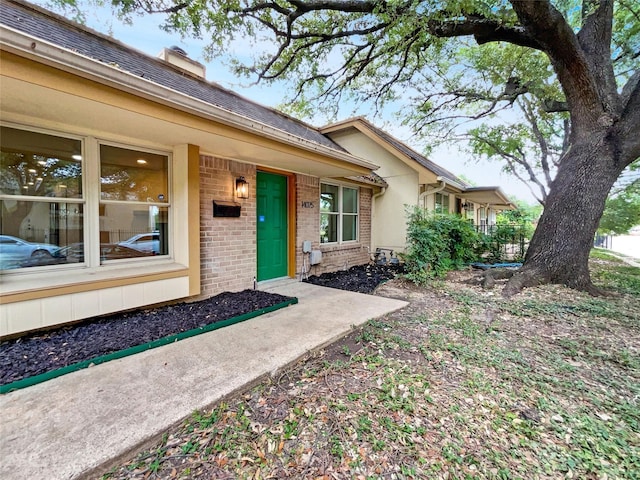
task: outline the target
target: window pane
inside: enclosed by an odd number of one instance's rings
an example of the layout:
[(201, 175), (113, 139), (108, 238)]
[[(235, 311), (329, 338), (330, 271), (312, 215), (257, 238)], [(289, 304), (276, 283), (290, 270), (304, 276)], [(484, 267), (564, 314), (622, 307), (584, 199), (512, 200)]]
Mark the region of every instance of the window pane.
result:
[(321, 184), (321, 190), (320, 207), (322, 212), (338, 212), (338, 197), (339, 187), (331, 185)]
[(83, 240), (83, 205), (75, 203), (18, 201), (5, 199), (1, 201), (0, 270), (80, 262), (85, 260), (77, 256), (68, 256), (69, 247), (81, 248)]
[(435, 207), (434, 209), (436, 213), (440, 213), (447, 214), (449, 213), (449, 195), (445, 194), (435, 193)]
[(323, 213), (321, 215), (320, 235), (320, 239), (321, 243), (330, 243), (337, 242), (338, 215)]
[(358, 213), (358, 193), (357, 189), (354, 189), (343, 187), (343, 213)]
[(1, 127), (0, 134), (0, 194), (7, 195), (20, 195), (74, 198), (82, 198), (81, 145), (81, 141), (6, 127)]
[(353, 215), (344, 215), (342, 225), (343, 225), (342, 236), (342, 241), (352, 241), (357, 239), (357, 216)]
[(154, 202), (168, 202), (168, 156), (110, 146), (100, 145), (101, 199), (108, 200)]
[(155, 206), (119, 204), (101, 204), (100, 209), (100, 237), (101, 261), (159, 255), (167, 255), (169, 251), (168, 216), (168, 208)]

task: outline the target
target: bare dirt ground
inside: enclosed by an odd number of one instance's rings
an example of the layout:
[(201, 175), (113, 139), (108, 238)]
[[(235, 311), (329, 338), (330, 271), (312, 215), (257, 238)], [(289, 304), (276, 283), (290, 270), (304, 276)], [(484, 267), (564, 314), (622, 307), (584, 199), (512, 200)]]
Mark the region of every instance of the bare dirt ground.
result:
[(408, 478), (639, 479), (640, 471), (640, 270), (603, 258), (593, 258), (592, 271), (597, 283), (615, 293), (609, 298), (596, 298), (555, 285), (531, 289), (509, 300), (502, 299), (498, 289), (483, 290), (479, 271), (453, 272), (447, 279), (422, 288), (396, 278), (378, 287), (374, 294), (409, 300), (410, 305), (399, 311), (368, 323), (326, 349), (314, 353), (278, 375), (207, 410), (195, 413), (179, 428), (167, 432), (156, 445), (107, 470), (103, 478), (188, 478), (401, 479)]

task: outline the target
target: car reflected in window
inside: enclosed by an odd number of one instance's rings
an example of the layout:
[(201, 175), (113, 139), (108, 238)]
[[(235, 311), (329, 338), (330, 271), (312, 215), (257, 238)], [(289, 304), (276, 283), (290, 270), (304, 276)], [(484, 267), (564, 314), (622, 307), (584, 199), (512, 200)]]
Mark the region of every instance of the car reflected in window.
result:
[[(154, 252), (145, 252), (120, 244), (103, 244), (100, 245), (100, 262), (104, 261), (124, 259), (153, 256)], [(55, 256), (61, 260), (57, 263), (84, 263), (84, 245), (81, 243), (76, 243), (60, 249)]]
[(135, 235), (128, 239), (119, 243), (119, 245), (129, 247), (138, 251), (152, 253), (157, 255), (160, 254), (160, 234), (153, 232), (151, 233), (144, 233)]
[(54, 261), (56, 255), (60, 248), (56, 245), (45, 243), (30, 242), (20, 238), (8, 235), (0, 235), (0, 270), (19, 268), (26, 266), (34, 266), (47, 265)]

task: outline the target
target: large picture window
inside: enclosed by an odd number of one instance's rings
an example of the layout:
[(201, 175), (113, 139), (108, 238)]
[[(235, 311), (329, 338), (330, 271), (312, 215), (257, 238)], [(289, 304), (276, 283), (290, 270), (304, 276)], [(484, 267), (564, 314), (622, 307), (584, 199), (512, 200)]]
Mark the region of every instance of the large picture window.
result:
[(357, 241), (358, 225), (358, 189), (348, 187), (321, 183), (320, 207), (321, 211), (320, 218), (320, 239), (321, 243), (339, 243), (353, 241)]
[(118, 244), (121, 248), (117, 259), (150, 255), (168, 255), (168, 249), (168, 156), (107, 145), (100, 145), (100, 232), (101, 242), (108, 244)]
[[(0, 271), (68, 264), (81, 264), (95, 266), (116, 260), (122, 261), (169, 254), (169, 156), (109, 145), (98, 145), (95, 139), (83, 139), (1, 126), (0, 138)], [(85, 150), (96, 152), (91, 158), (82, 158)], [(95, 172), (92, 179), (86, 172)], [(87, 244), (87, 238), (97, 239)]]
[(65, 263), (64, 250), (71, 245), (82, 245), (84, 240), (85, 206), (82, 171), (82, 144), (81, 140), (22, 130), (2, 126), (0, 132), (0, 270), (5, 270)]

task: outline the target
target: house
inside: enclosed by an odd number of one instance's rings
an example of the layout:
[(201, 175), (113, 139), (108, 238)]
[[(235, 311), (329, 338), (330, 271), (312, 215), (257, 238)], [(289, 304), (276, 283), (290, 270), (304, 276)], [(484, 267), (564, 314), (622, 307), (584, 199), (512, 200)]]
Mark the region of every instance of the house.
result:
[(474, 187), (372, 124), (362, 117), (357, 117), (322, 127), (320, 131), (352, 154), (368, 159), (381, 167), (375, 173), (383, 179), (387, 186), (374, 196), (372, 206), (372, 248), (385, 248), (397, 251), (404, 251), (406, 238), (406, 217), (404, 213), (404, 206), (418, 206), (437, 213), (459, 213), (474, 223), (480, 229), (486, 231), (496, 222), (496, 214), (502, 210), (514, 208), (506, 196), (499, 187)]
[(150, 57), (101, 34), (20, 0), (2, 0), (0, 11), (1, 81), (0, 250), (2, 275), (0, 289), (0, 336), (5, 337), (95, 316), (181, 299), (204, 299), (222, 292), (253, 288), (256, 282), (299, 275), (315, 262), (315, 274), (369, 261), (371, 201), (387, 184), (372, 173), (378, 165), (352, 154), (311, 126), (246, 99), (206, 80), (204, 68), (176, 48), (163, 50), (160, 58)]
[(480, 225), (492, 223), (496, 210), (511, 207), (498, 187), (474, 188), (360, 117), (319, 129), (246, 99), (205, 79), (205, 68), (178, 48), (164, 48), (158, 58), (145, 55), (111, 38), (20, 0), (0, 0), (1, 121), (0, 130), (0, 338), (98, 316), (171, 301), (204, 299), (225, 291), (240, 291), (271, 279), (318, 274), (368, 262), (377, 246), (403, 250), (406, 231), (404, 205), (420, 205), (435, 211), (463, 212)]

